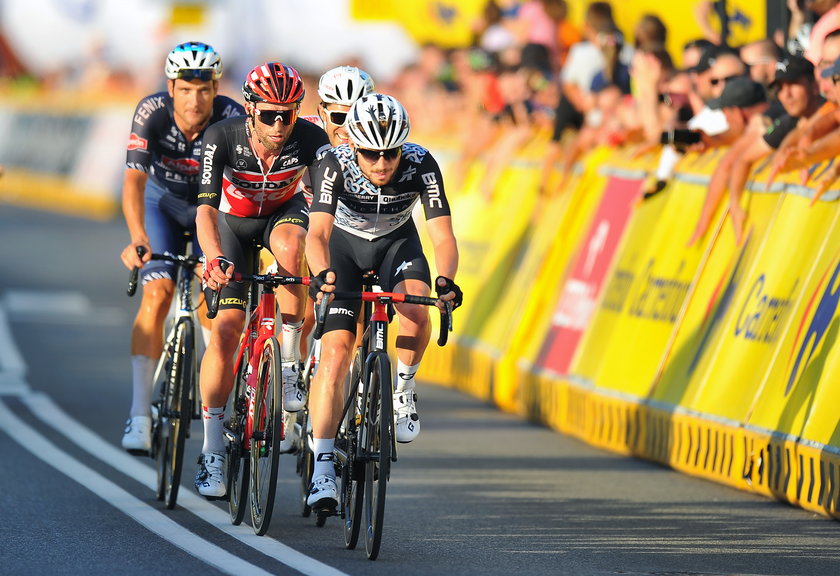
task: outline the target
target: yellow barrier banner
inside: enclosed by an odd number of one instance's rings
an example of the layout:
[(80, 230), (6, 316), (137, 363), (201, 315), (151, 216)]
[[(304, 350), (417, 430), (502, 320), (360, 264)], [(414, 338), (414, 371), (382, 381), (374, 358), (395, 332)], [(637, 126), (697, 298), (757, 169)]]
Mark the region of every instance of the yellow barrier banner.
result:
[[(694, 215), (699, 214), (705, 197), (705, 187), (697, 183), (675, 180), (662, 192), (639, 207), (607, 286), (597, 314), (587, 332), (580, 359), (575, 366), (575, 371), (585, 375), (587, 370), (598, 370), (592, 379), (597, 387), (613, 389), (641, 397), (647, 395), (696, 279), (696, 273), (705, 248), (701, 243), (686, 247), (692, 232)], [(590, 367), (585, 368), (584, 355), (589, 359)]]
[(815, 254), (823, 242), (823, 235), (827, 230), (826, 211), (807, 211), (807, 201), (799, 197), (799, 202), (784, 201), (791, 197), (782, 197), (778, 210), (764, 236), (764, 240), (749, 270), (736, 290), (730, 312), (723, 322), (720, 336), (715, 347), (709, 350), (711, 357), (706, 369), (695, 374), (699, 384), (691, 401), (683, 404), (701, 412), (729, 418), (740, 422), (744, 420), (760, 388), (762, 379), (791, 317), (791, 312), (803, 289), (814, 262), (809, 258), (802, 258), (802, 254)]
[(567, 373), (581, 338), (591, 318), (609, 270), (632, 212), (632, 205), (638, 199), (646, 174), (637, 172), (626, 177), (610, 176), (607, 181), (600, 205), (580, 246), (580, 251), (577, 255), (564, 285), (552, 317), (552, 324), (538, 361), (540, 368), (559, 374)]

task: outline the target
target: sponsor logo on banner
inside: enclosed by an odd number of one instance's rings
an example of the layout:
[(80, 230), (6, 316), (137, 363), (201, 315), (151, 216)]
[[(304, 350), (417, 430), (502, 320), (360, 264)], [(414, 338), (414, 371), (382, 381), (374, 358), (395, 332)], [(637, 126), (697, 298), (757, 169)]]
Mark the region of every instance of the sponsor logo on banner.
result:
[[(797, 334), (788, 364), (788, 380), (785, 390), (786, 397), (809, 365), (814, 354), (825, 338), (840, 306), (840, 260), (835, 260), (832, 266), (827, 269), (814, 292), (809, 299), (798, 328)], [(816, 307), (807, 328), (803, 330), (816, 302)], [(826, 343), (832, 345), (833, 341)], [(831, 277), (826, 281), (830, 273)]]
[(543, 368), (559, 373), (565, 373), (568, 369), (580, 339), (591, 318), (608, 271), (632, 211), (632, 203), (638, 196), (643, 181), (611, 177), (608, 182), (602, 199), (592, 223), (581, 243), (582, 249), (565, 284), (552, 317), (552, 324), (537, 363)]

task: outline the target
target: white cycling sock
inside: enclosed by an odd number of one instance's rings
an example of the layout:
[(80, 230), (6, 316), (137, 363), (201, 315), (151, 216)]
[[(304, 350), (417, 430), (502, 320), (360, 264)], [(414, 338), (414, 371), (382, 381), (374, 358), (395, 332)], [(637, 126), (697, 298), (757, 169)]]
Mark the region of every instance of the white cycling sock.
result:
[(223, 438), (223, 424), (225, 412), (225, 407), (212, 408), (202, 405), (202, 417), (204, 432), (204, 439), (202, 449), (202, 453), (225, 453), (225, 446)]
[(154, 372), (156, 365), (155, 359), (144, 355), (131, 355), (132, 373), (132, 403), (130, 409), (130, 416), (150, 416), (151, 412), (150, 408), (153, 384)]
[(282, 323), (281, 357), (283, 362), (288, 362), (299, 361), (300, 355), (300, 345), (303, 322), (301, 321), (294, 323)]
[(313, 469), (313, 478), (321, 475), (325, 475), (335, 479), (336, 476), (335, 467), (333, 461), (333, 456), (334, 438), (329, 438), (325, 439), (319, 438), (313, 438), (313, 451), (315, 458)]
[(415, 389), (415, 376), (420, 364), (408, 365), (398, 359), (397, 366), (397, 377), (395, 383), (395, 392), (401, 392)]

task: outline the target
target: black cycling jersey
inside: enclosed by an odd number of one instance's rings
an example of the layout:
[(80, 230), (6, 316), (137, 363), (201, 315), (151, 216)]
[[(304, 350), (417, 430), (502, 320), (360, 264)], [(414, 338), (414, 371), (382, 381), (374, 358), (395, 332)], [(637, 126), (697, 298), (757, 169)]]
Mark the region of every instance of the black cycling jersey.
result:
[(412, 210), (416, 202), (421, 199), (425, 212), (426, 219), (450, 215), (450, 208), (444, 192), (443, 180), (438, 164), (428, 150), (416, 144), (405, 142), (397, 169), (390, 183), (380, 188), (371, 183), (362, 173), (348, 144), (343, 144), (330, 150), (312, 170), (313, 201), (310, 212), (326, 212), (335, 215), (335, 226), (357, 236), (370, 240), (384, 236), (411, 221)]
[[(131, 132), (127, 148), (126, 167), (143, 171), (160, 186), (170, 192), (195, 204), (196, 199), (203, 137), (206, 133), (206, 128), (193, 142), (188, 142), (175, 122), (172, 97), (166, 92), (161, 92), (144, 97), (136, 108), (133, 118)], [(222, 119), (244, 115), (244, 107), (227, 96), (217, 95), (214, 100), (210, 125)]]
[(304, 119), (298, 119), (288, 140), (271, 168), (265, 174), (250, 142), (248, 120), (241, 118), (234, 118), (211, 125), (205, 133), (198, 201), (200, 205), (210, 205), (225, 213), (241, 217), (259, 217), (272, 214), (293, 196), (304, 173), (330, 147), (326, 131)]

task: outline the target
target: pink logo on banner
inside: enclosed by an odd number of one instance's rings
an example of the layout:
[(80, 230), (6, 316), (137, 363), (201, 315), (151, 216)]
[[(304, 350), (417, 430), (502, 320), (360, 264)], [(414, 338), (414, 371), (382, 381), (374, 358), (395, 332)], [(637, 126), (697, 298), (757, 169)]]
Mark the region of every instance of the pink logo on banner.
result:
[(590, 227), (582, 241), (580, 250), (574, 262), (571, 273), (565, 283), (552, 319), (552, 324), (538, 360), (538, 366), (557, 373), (566, 373), (569, 367), (582, 334), (591, 318), (606, 276), (624, 230), (630, 217), (632, 204), (639, 195), (643, 180), (610, 177), (600, 204)]

